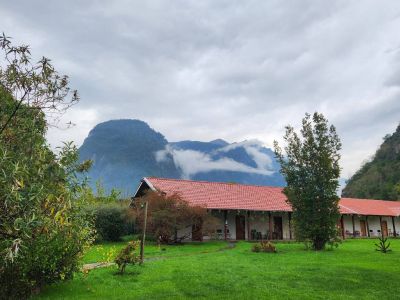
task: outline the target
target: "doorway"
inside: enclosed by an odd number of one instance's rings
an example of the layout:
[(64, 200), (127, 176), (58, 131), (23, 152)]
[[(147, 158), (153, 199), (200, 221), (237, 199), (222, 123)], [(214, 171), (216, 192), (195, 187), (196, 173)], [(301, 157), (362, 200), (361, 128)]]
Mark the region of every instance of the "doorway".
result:
[(283, 230), (282, 221), (282, 217), (278, 216), (275, 216), (274, 219), (274, 227), (273, 238), (275, 239), (282, 240), (283, 238)]
[(366, 228), (366, 224), (365, 220), (360, 220), (360, 224), (361, 234), (362, 237), (366, 237), (367, 235)]
[(388, 230), (387, 221), (381, 221), (381, 225), (382, 233), (383, 237), (387, 237), (388, 235)]
[(197, 223), (199, 224), (193, 224), (192, 227), (192, 241), (203, 241), (202, 226), (202, 222)]
[(245, 216), (241, 215), (236, 215), (236, 240), (245, 240)]

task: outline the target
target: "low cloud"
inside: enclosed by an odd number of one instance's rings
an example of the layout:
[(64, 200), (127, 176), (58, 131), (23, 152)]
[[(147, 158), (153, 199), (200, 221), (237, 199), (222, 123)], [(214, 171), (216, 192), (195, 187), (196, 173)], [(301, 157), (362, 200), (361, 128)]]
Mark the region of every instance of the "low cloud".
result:
[[(200, 173), (204, 173), (212, 171), (228, 171), (250, 173), (264, 175), (271, 175), (277, 171), (272, 169), (272, 159), (266, 154), (261, 152), (261, 142), (257, 141), (243, 141), (245, 142), (231, 144), (225, 147), (216, 150), (210, 154), (208, 154), (198, 151), (177, 149), (168, 145), (164, 150), (158, 151), (154, 154), (158, 162), (166, 161), (171, 156), (174, 162), (174, 163), (182, 172), (183, 177), (189, 179), (194, 175)], [(230, 158), (225, 157), (217, 159), (212, 158), (219, 152), (226, 152), (242, 146), (258, 166), (256, 167), (252, 167), (236, 161)]]
[(254, 139), (252, 140), (248, 140), (241, 142), (237, 143), (233, 143), (224, 147), (224, 148), (218, 150), (218, 151), (225, 152), (232, 150), (239, 147), (243, 147), (245, 150), (254, 161), (259, 169), (272, 169), (272, 160), (270, 156), (265, 153), (262, 152), (263, 144), (261, 141)]

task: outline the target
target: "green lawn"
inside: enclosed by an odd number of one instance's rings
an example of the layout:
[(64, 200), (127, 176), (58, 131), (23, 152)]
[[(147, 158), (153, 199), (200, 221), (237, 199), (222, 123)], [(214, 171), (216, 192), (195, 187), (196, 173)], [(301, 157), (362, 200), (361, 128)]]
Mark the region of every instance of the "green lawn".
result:
[[(77, 274), (73, 280), (47, 287), (36, 299), (184, 299), (188, 298), (217, 299), (394, 299), (400, 299), (400, 240), (392, 240), (393, 253), (383, 254), (374, 250), (374, 240), (346, 240), (338, 249), (331, 251), (314, 252), (304, 250), (303, 244), (291, 243), (278, 243), (277, 248), (279, 252), (275, 254), (255, 253), (250, 252), (251, 244), (246, 242), (237, 243), (235, 248), (229, 249), (225, 242), (193, 243), (180, 246), (166, 246), (164, 250), (153, 245), (147, 246), (146, 251), (151, 259), (142, 266), (128, 266), (126, 275), (115, 275), (116, 267), (92, 270), (88, 275)], [(111, 249), (120, 249), (125, 243), (115, 243), (94, 246), (84, 258), (86, 263), (104, 260)]]

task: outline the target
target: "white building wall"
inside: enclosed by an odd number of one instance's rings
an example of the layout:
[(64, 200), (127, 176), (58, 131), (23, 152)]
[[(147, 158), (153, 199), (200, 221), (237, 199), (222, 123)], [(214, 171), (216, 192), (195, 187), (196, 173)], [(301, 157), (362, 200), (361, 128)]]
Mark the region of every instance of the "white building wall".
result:
[[(262, 234), (262, 238), (266, 238), (269, 228), (269, 217), (268, 212), (256, 211), (250, 211), (250, 218), (248, 218), (247, 211), (241, 210), (242, 211), (233, 210), (229, 210), (227, 214), (229, 234), (230, 234), (230, 239), (235, 240), (236, 238), (236, 215), (241, 215), (245, 216), (245, 237), (247, 241), (249, 238), (248, 234), (249, 232), (248, 224), (250, 221), (250, 234), (253, 229)], [(289, 226), (289, 220), (287, 212), (271, 212), (272, 226), (271, 225), (272, 232), (274, 229), (274, 216), (278, 216), (282, 217), (282, 223), (283, 239), (290, 239)]]
[[(248, 222), (250, 221), (250, 232), (255, 229), (257, 232), (261, 232), (263, 240), (265, 239), (269, 229), (269, 217), (268, 212), (256, 211), (250, 211), (250, 219), (248, 217), (247, 211), (241, 210), (227, 210), (228, 239), (235, 240), (236, 238), (236, 215), (241, 215), (245, 216), (245, 236), (248, 241)], [(273, 232), (274, 228), (274, 216), (282, 216), (283, 239), (290, 239), (289, 222), (289, 217), (287, 212), (271, 212), (272, 223), (271, 226)], [(379, 237), (381, 229), (379, 216), (368, 216), (368, 224), (370, 232), (370, 237)], [(344, 215), (343, 218), (344, 230), (347, 238), (352, 237), (353, 235), (352, 215)], [(221, 220), (220, 224), (218, 228), (220, 232), (219, 237), (220, 239), (224, 239), (224, 210), (213, 210), (212, 214), (216, 217)], [(354, 215), (354, 220), (355, 230), (361, 234), (361, 229), (360, 220), (366, 220), (365, 216)], [(178, 231), (178, 236), (186, 235), (188, 236), (187, 240), (191, 240), (191, 233), (192, 229), (189, 225), (187, 228)], [(387, 221), (389, 237), (393, 235), (393, 225), (391, 217), (382, 217), (383, 220)], [(400, 238), (400, 217), (395, 217), (395, 223), (397, 234)], [(204, 236), (204, 240), (208, 240), (212, 237)], [(294, 234), (292, 228), (292, 239), (294, 239)], [(366, 225), (366, 231), (368, 230)]]
[[(368, 224), (370, 237), (379, 237), (381, 234), (381, 227), (380, 220), (379, 216), (368, 216)], [(344, 215), (343, 218), (344, 228), (346, 237), (352, 237), (353, 233), (352, 216), (350, 215)], [(354, 218), (355, 231), (361, 232), (360, 220), (367, 220), (366, 216), (361, 216), (355, 215)], [(389, 236), (393, 236), (393, 225), (391, 217), (382, 217), (382, 221), (387, 221), (388, 232)], [(400, 218), (396, 216), (395, 221), (396, 232), (400, 235)], [(365, 229), (368, 230), (368, 228)], [(367, 235), (368, 237), (368, 232)]]

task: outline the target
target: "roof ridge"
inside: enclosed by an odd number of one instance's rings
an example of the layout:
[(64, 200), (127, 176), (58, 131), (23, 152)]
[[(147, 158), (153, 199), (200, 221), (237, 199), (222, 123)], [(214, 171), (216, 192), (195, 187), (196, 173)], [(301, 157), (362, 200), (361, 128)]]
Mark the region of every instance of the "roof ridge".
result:
[(201, 183), (221, 184), (232, 185), (236, 185), (254, 187), (261, 187), (266, 188), (264, 187), (271, 188), (282, 189), (285, 187), (275, 186), (259, 185), (247, 184), (232, 182), (213, 181), (199, 180), (184, 179), (168, 178), (162, 177), (149, 176), (143, 178), (152, 179), (157, 179), (175, 181), (179, 181)]

